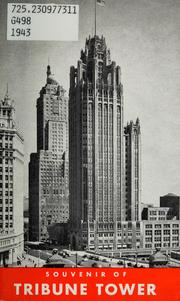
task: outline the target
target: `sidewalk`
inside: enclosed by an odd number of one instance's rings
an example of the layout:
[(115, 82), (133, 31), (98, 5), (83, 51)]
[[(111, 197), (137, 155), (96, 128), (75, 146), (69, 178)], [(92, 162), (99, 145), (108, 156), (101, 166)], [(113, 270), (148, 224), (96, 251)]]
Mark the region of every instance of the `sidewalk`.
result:
[(41, 259), (28, 254), (26, 254), (25, 257), (26, 258), (22, 260), (21, 265), (18, 266), (20, 267), (41, 267), (45, 264), (45, 260), (43, 260)]

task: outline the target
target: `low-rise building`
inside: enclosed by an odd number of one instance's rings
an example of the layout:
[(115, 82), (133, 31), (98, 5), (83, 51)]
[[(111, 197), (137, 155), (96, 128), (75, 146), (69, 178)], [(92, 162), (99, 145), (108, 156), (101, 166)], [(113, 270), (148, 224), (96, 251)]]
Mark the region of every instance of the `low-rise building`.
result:
[[(104, 224), (99, 223), (97, 229), (93, 223), (88, 225), (89, 231), (85, 228), (85, 224), (83, 224), (82, 233), (82, 238), (84, 242), (84, 248), (87, 248), (91, 250), (95, 250), (95, 245), (98, 245), (98, 249), (95, 251), (107, 251), (107, 250), (111, 251), (115, 250), (126, 249), (141, 248), (143, 242), (141, 233), (142, 233), (142, 222), (130, 222), (124, 221), (116, 223), (116, 231), (114, 231), (114, 224)], [(85, 244), (86, 241), (88, 241), (88, 245)], [(88, 232), (88, 237), (86, 236)], [(117, 246), (116, 248), (113, 246)]]
[(154, 249), (159, 248), (164, 249), (175, 248), (180, 247), (180, 221), (173, 220), (161, 221), (144, 221), (146, 220), (142, 221), (142, 230), (143, 244), (143, 248), (148, 249)]
[(142, 215), (142, 220), (155, 221), (159, 221), (175, 219), (177, 218), (174, 215), (173, 209), (168, 207), (145, 207), (147, 208), (143, 208)]

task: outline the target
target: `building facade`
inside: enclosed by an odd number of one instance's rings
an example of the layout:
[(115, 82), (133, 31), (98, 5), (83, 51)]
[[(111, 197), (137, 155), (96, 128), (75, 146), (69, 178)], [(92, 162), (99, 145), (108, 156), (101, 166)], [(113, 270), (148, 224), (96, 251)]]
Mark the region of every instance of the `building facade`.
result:
[(172, 220), (169, 220), (165, 221), (142, 221), (142, 230), (143, 244), (143, 248), (148, 249), (155, 250), (153, 249), (159, 248), (162, 250), (166, 250), (175, 248), (175, 249), (180, 247), (180, 221)]
[(127, 124), (124, 131), (125, 141), (125, 188), (126, 210), (126, 221), (137, 221), (141, 220), (141, 205), (140, 207), (141, 201), (141, 142), (140, 123), (138, 117), (135, 123), (131, 122)]
[(65, 98), (65, 91), (56, 80), (51, 73), (50, 66), (47, 66), (47, 81), (45, 87), (42, 88), (40, 92), (40, 96), (37, 100), (37, 153), (32, 153), (30, 158), (29, 169), (29, 239), (34, 241), (44, 241), (48, 240), (48, 226), (58, 223), (67, 222), (69, 217), (68, 190), (68, 101), (66, 96)]
[(142, 212), (142, 219), (144, 220), (155, 221), (172, 220), (172, 219), (176, 220), (176, 216), (175, 218), (172, 208), (166, 207), (147, 207), (149, 208), (144, 208)]
[[(111, 61), (110, 52), (106, 45), (104, 37), (95, 36), (86, 40), (85, 49), (81, 51), (81, 56), (76, 68), (72, 66), (70, 71), (69, 112), (69, 153), (70, 175), (70, 210), (71, 234), (71, 243), (73, 248), (93, 248), (96, 250), (101, 247), (101, 235), (109, 233), (111, 237), (111, 244), (110, 248), (117, 250), (118, 223), (126, 220), (128, 209), (126, 205), (125, 192), (125, 173), (124, 150), (123, 91), (123, 87), (121, 81), (121, 71), (114, 61)], [(90, 244), (92, 234), (94, 237), (94, 241), (93, 245)]]
[(15, 112), (14, 101), (9, 97), (8, 91), (4, 99), (0, 101), (0, 265), (16, 263), (18, 256), (22, 256), (24, 245), (23, 220), (23, 175), (24, 153), (23, 147), (24, 141), (22, 136), (15, 124)]
[[(93, 229), (89, 228), (89, 237), (88, 246), (89, 250), (94, 250), (95, 248), (95, 241), (98, 240), (98, 251), (105, 253), (110, 251), (119, 251), (129, 249), (139, 250), (138, 249), (143, 247), (142, 229), (142, 225), (143, 226), (141, 222), (122, 221), (117, 223), (117, 227), (116, 236), (112, 229), (107, 228), (99, 227), (98, 232), (99, 233), (95, 234)], [(87, 237), (86, 236), (86, 230), (85, 232), (83, 228), (83, 238)], [(116, 249), (114, 246), (114, 239), (116, 242)], [(94, 236), (97, 235), (97, 237)]]

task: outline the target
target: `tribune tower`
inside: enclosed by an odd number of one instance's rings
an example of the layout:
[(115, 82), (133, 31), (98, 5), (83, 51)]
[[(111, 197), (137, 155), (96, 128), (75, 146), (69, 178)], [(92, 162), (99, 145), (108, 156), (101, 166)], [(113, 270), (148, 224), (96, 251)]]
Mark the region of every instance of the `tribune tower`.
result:
[(91, 249), (101, 249), (106, 246), (102, 242), (102, 237), (106, 232), (108, 236), (106, 240), (108, 248), (113, 249), (117, 249), (117, 232), (118, 222), (126, 219), (126, 207), (124, 193), (125, 186), (124, 179), (124, 143), (123, 108), (123, 87), (121, 81), (121, 68), (113, 61), (111, 61), (110, 52), (106, 45), (104, 37), (95, 36), (86, 40), (85, 46), (85, 50), (81, 52), (81, 57), (77, 64), (77, 68), (71, 67), (70, 71), (69, 112), (69, 151), (70, 173), (70, 218), (72, 231), (71, 234), (71, 242), (73, 247), (87, 247)]

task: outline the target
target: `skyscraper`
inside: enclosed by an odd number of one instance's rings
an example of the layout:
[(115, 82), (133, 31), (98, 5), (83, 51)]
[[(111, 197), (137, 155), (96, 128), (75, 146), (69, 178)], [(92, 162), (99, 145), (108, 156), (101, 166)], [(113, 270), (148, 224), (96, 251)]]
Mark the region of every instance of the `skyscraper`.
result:
[(137, 221), (141, 220), (141, 208), (140, 206), (141, 188), (141, 142), (140, 123), (138, 117), (135, 123), (131, 122), (127, 124), (124, 131), (125, 137), (125, 190), (126, 212), (126, 220)]
[(139, 119), (134, 126), (134, 123), (127, 127), (124, 133), (124, 120), (123, 111), (124, 107), (123, 94), (123, 86), (121, 82), (121, 68), (113, 61), (111, 61), (110, 52), (106, 45), (105, 38), (96, 36), (86, 39), (85, 50), (81, 52), (81, 56), (76, 68), (71, 66), (70, 73), (69, 110), (69, 146), (70, 182), (69, 186), (70, 192), (70, 212), (71, 234), (71, 243), (73, 248), (81, 247), (98, 250), (107, 249), (112, 250), (119, 249), (123, 244), (123, 239), (121, 239), (121, 222), (129, 220), (135, 222), (140, 220), (140, 130)]
[(125, 219), (124, 178), (124, 166), (123, 137), (124, 133), (123, 118), (123, 87), (121, 81), (121, 72), (120, 68), (110, 57), (110, 51), (107, 47), (104, 37), (95, 36), (86, 40), (85, 51), (81, 51), (81, 58), (78, 62), (77, 68), (71, 67), (70, 73), (69, 112), (70, 127), (69, 132), (70, 137), (69, 144), (70, 176), (70, 218), (73, 231), (71, 236), (72, 244), (76, 248), (78, 245), (98, 248), (101, 240), (98, 234), (102, 235), (109, 230), (111, 236), (107, 244), (116, 249), (117, 222)]
[(22, 136), (15, 123), (15, 112), (14, 101), (9, 96), (7, 91), (6, 96), (0, 102), (0, 265), (16, 263), (18, 256), (22, 256), (24, 244), (23, 225), (23, 175), (24, 153), (23, 147), (24, 141)]
[(37, 100), (37, 153), (31, 154), (29, 169), (29, 234), (30, 240), (45, 241), (48, 239), (48, 226), (56, 223), (67, 222), (69, 217), (68, 198), (68, 101), (63, 88), (56, 80), (51, 72), (50, 65), (47, 68), (47, 79), (45, 87), (42, 88), (40, 92), (40, 96)]

